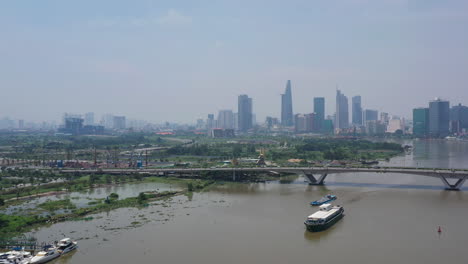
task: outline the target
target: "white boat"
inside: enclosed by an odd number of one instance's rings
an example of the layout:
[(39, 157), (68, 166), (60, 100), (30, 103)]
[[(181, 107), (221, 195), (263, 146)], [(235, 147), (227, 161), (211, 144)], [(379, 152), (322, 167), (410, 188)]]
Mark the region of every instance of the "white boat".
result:
[(73, 241), (69, 238), (64, 238), (58, 242), (57, 247), (58, 251), (62, 254), (65, 254), (78, 248), (77, 243), (76, 241)]
[(19, 251), (13, 250), (15, 251), (11, 251), (1, 254), (0, 255), (0, 264), (27, 264), (32, 258), (32, 256), (30, 252), (24, 251), (23, 250)]
[(41, 251), (32, 258), (29, 263), (34, 264), (38, 264), (45, 263), (54, 259), (60, 256), (61, 254), (54, 245), (48, 245), (44, 247), (42, 251)]

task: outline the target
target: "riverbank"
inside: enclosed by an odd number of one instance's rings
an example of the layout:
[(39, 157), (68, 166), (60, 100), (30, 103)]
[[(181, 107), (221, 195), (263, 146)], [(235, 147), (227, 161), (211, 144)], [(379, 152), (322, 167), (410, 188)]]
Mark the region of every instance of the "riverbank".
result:
[[(88, 203), (87, 207), (78, 208), (71, 203), (70, 199), (50, 201), (37, 205), (37, 207), (49, 212), (47, 215), (43, 216), (41, 211), (35, 210), (31, 210), (29, 215), (16, 215), (0, 214), (0, 237), (13, 237), (19, 235), (37, 228), (60, 222), (68, 221), (85, 220), (90, 219), (90, 215), (96, 214), (102, 212), (108, 212), (119, 208), (130, 207), (144, 207), (151, 206), (152, 202), (167, 199), (181, 195), (193, 195), (190, 193), (203, 191), (216, 182), (208, 180), (191, 180), (153, 177), (149, 177), (142, 181), (147, 183), (154, 182), (169, 184), (185, 185), (184, 190), (166, 191), (160, 191), (154, 190), (152, 191), (140, 192), (138, 196), (119, 199), (119, 194), (111, 193), (106, 199), (96, 199)], [(61, 213), (56, 214), (58, 209)]]

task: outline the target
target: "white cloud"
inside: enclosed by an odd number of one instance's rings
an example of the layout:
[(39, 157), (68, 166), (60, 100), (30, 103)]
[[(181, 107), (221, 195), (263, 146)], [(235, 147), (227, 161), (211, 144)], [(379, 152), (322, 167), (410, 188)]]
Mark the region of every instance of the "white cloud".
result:
[(157, 23), (161, 25), (173, 25), (178, 26), (185, 25), (189, 25), (192, 23), (192, 19), (190, 16), (186, 16), (174, 9), (169, 9), (167, 13), (163, 16), (157, 19)]

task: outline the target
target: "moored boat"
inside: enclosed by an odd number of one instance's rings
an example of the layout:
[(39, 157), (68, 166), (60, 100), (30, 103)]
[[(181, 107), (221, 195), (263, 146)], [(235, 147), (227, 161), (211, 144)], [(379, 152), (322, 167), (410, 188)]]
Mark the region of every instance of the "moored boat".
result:
[(0, 254), (0, 264), (24, 264), (29, 263), (32, 257), (31, 253), (26, 251), (20, 250), (14, 250), (4, 253)]
[(33, 257), (30, 261), (31, 264), (38, 264), (45, 263), (54, 259), (60, 256), (62, 254), (56, 249), (58, 248), (52, 245), (48, 245), (44, 247), (42, 251), (41, 251)]
[(76, 241), (73, 241), (69, 238), (65, 238), (61, 240), (60, 240), (57, 245), (57, 249), (62, 255), (74, 250), (78, 248), (77, 243)]
[(335, 195), (327, 194), (327, 195), (318, 200), (314, 201), (310, 203), (311, 205), (316, 206), (322, 205), (328, 203), (337, 199), (337, 196)]
[(308, 231), (315, 232), (323, 231), (327, 229), (334, 224), (344, 216), (344, 208), (340, 206), (333, 206), (330, 204), (323, 204), (318, 211), (308, 217), (304, 223), (306, 226)]

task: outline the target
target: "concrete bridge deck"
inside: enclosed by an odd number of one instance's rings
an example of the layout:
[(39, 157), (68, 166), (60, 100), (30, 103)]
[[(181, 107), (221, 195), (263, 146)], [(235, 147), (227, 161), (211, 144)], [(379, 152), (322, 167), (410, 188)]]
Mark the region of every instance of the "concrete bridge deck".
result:
[[(132, 169), (96, 169), (88, 170), (62, 169), (61, 172), (77, 172), (96, 173), (98, 172), (112, 174), (119, 174), (140, 173), (158, 175), (164, 175), (172, 173), (181, 173), (194, 175), (200, 172), (230, 172), (234, 174), (244, 172), (289, 173), (304, 174), (312, 185), (323, 185), (325, 179), (329, 174), (352, 173), (393, 173), (415, 175), (439, 178), (444, 184), (447, 190), (459, 190), (468, 178), (468, 170), (452, 169), (411, 168), (376, 167), (287, 167), (237, 167), (235, 168), (176, 168)], [(455, 183), (450, 183), (448, 179), (455, 179)]]

